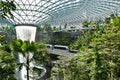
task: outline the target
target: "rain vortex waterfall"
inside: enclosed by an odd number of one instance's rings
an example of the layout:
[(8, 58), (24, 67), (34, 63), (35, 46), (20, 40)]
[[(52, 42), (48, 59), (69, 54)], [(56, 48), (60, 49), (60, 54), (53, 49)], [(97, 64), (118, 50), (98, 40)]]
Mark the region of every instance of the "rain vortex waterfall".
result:
[[(35, 41), (36, 29), (36, 27), (32, 26), (17, 26), (15, 27), (16, 29), (17, 39), (21, 39), (23, 41), (31, 41), (29, 42)], [(26, 77), (26, 73), (27, 75), (26, 71), (26, 67), (24, 65), (19, 73), (18, 71), (16, 74), (18, 76), (19, 76), (18, 80), (27, 80)], [(22, 54), (19, 54), (19, 62), (21, 63), (25, 62), (26, 59), (24, 58)], [(30, 67), (34, 66), (32, 65), (34, 64), (30, 63)], [(32, 55), (32, 53), (28, 53), (30, 54), (31, 57)], [(29, 75), (32, 76), (32, 74)], [(29, 79), (32, 80), (34, 79)]]

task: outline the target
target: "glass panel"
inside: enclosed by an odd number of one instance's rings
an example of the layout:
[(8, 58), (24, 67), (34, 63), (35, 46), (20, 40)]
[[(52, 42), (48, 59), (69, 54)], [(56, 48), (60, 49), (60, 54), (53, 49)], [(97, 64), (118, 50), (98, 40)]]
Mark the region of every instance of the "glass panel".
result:
[(117, 13), (120, 14), (120, 1), (118, 0), (14, 0), (17, 6), (17, 11), (13, 12), (15, 19), (13, 20), (15, 24), (18, 24), (18, 20), (20, 24), (25, 23), (43, 24), (41, 23), (43, 22), (49, 21), (55, 24), (67, 23), (71, 23), (70, 22), (73, 21), (72, 23), (78, 21), (83, 21), (87, 19), (88, 18), (98, 19), (102, 17), (103, 18), (107, 15), (105, 14), (109, 15), (117, 10)]

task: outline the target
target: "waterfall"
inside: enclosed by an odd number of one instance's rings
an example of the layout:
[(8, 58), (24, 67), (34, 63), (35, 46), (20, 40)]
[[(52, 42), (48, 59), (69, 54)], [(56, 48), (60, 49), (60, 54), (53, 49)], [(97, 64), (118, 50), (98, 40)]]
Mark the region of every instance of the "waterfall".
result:
[(36, 27), (32, 26), (16, 26), (16, 29), (17, 39), (22, 39), (20, 40), (25, 41), (26, 40), (32, 42), (30, 41), (35, 41), (36, 31)]
[[(17, 39), (21, 39), (23, 41), (31, 41), (29, 42), (35, 41), (36, 31), (36, 27), (32, 26), (25, 26), (21, 25), (23, 26), (18, 26), (14, 27), (16, 28), (16, 31)], [(24, 65), (20, 71), (17, 71), (16, 75), (18, 76), (18, 80), (27, 80), (26, 77), (26, 73), (27, 75), (26, 71), (26, 67)], [(25, 56), (24, 58), (22, 54), (19, 54), (19, 62), (22, 63), (26, 61)], [(30, 67), (34, 66), (33, 63), (30, 63)], [(32, 55), (32, 53), (28, 53), (30, 54), (31, 57)], [(29, 75), (32, 77), (32, 74)], [(32, 79), (30, 78), (30, 80), (34, 80)]]

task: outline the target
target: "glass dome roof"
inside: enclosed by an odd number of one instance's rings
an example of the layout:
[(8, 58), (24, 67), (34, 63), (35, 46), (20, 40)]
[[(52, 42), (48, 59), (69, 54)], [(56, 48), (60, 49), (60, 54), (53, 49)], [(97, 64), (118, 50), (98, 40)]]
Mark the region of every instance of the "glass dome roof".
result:
[(120, 8), (120, 1), (118, 0), (14, 0), (17, 7), (17, 9), (14, 13), (13, 11), (14, 17), (14, 19), (10, 19), (8, 16), (8, 20), (12, 22), (12, 23), (16, 25), (17, 24), (33, 24), (37, 25), (41, 24), (45, 22), (51, 22), (53, 24), (57, 24), (74, 23), (79, 23), (86, 20), (93, 20), (101, 18), (104, 18), (106, 16), (110, 15), (110, 14), (115, 12), (116, 10), (119, 14)]

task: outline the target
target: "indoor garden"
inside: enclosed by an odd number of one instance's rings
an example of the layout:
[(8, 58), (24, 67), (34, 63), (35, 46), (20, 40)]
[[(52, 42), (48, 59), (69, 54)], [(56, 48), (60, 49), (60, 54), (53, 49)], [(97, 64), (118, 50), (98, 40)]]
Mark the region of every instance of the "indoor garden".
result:
[(120, 80), (120, 0), (0, 0), (0, 80)]

